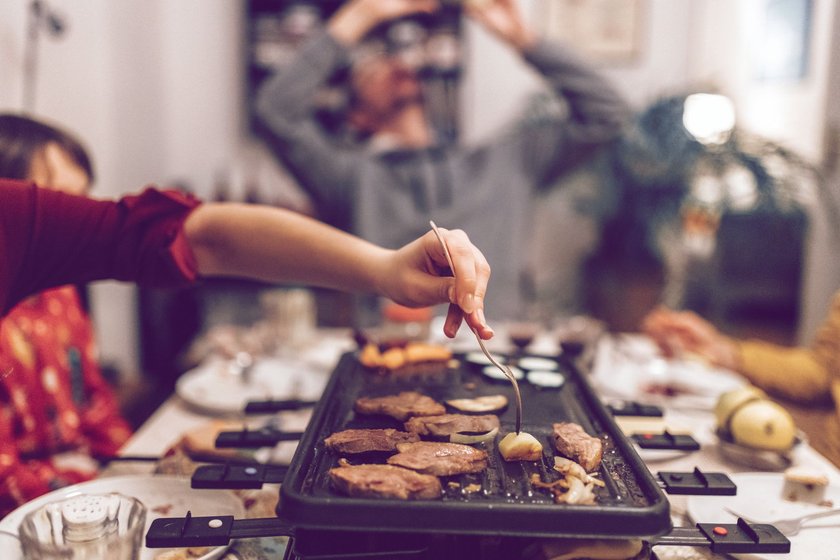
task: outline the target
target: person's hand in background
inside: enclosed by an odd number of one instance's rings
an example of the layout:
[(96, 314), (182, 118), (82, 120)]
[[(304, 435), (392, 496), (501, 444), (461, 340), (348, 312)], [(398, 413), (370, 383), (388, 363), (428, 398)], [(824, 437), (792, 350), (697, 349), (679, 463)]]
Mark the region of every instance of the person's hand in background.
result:
[(681, 357), (686, 353), (694, 354), (708, 361), (713, 365), (730, 369), (737, 369), (737, 354), (734, 344), (713, 325), (695, 313), (688, 311), (677, 312), (663, 307), (650, 312), (642, 321), (642, 331), (654, 341), (666, 357)]

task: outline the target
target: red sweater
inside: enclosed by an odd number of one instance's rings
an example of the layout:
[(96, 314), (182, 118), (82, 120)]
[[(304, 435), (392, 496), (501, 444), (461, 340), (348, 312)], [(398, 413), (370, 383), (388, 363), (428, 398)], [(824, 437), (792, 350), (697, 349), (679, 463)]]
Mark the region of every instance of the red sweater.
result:
[(30, 183), (0, 179), (0, 315), (5, 315), (14, 305), (28, 296), (52, 287), (104, 279), (132, 281), (151, 286), (172, 286), (193, 281), (196, 276), (195, 262), (182, 230), (182, 224), (188, 214), (200, 202), (179, 192), (147, 189), (138, 195), (127, 196), (117, 201), (104, 201), (70, 195), (38, 187)]
[(93, 473), (57, 464), (54, 455), (66, 451), (112, 454), (123, 444), (131, 432), (119, 415), (113, 395), (99, 373), (91, 328), (73, 288), (53, 289), (23, 301), (10, 312), (17, 302), (48, 287), (108, 278), (137, 281), (148, 285), (173, 286), (194, 280), (197, 274), (194, 259), (182, 231), (182, 222), (199, 201), (179, 193), (147, 189), (141, 194), (114, 202), (75, 197), (24, 183), (0, 179), (0, 315), (7, 315), (0, 324), (0, 518), (19, 505), (53, 489), (89, 478)]

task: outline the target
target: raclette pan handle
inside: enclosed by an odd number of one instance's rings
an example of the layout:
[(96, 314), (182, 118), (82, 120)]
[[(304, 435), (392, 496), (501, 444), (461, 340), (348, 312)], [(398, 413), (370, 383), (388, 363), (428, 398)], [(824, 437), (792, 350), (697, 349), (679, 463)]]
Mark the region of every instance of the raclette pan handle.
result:
[(256, 400), (247, 402), (243, 412), (246, 414), (263, 414), (286, 411), (297, 410), (314, 406), (318, 401), (294, 399), (278, 400), (269, 399), (267, 400)]
[(146, 548), (157, 548), (215, 547), (228, 545), (232, 539), (287, 536), (294, 537), (294, 527), (277, 517), (248, 519), (236, 519), (228, 515), (195, 517), (189, 511), (185, 517), (175, 518), (159, 518), (153, 520), (145, 536)]

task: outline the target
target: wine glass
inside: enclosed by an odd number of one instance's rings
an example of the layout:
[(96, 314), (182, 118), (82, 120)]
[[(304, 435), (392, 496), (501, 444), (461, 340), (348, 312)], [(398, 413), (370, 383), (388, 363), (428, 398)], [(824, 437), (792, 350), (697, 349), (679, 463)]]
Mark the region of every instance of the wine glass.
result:
[(519, 320), (510, 323), (507, 328), (507, 336), (515, 348), (515, 355), (520, 356), (524, 354), (526, 349), (534, 340), (541, 329), (540, 325), (536, 321), (524, 320)]
[(589, 345), (594, 344), (603, 332), (605, 327), (603, 323), (595, 318), (584, 315), (572, 316), (561, 321), (557, 330), (557, 336), (558, 344), (563, 354), (573, 360), (580, 357), (587, 349)]

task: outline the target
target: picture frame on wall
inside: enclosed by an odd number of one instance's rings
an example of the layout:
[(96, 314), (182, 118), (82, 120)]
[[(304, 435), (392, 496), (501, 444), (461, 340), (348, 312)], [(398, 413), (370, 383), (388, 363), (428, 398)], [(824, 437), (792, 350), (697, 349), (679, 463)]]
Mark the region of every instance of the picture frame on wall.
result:
[(544, 27), (543, 32), (549, 38), (573, 44), (581, 52), (593, 61), (608, 63), (626, 63), (634, 61), (640, 56), (642, 35), (641, 29), (645, 0), (542, 0), (542, 20)]

